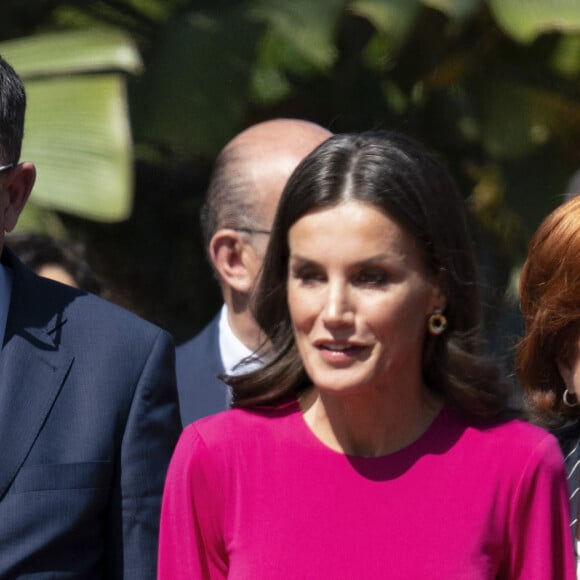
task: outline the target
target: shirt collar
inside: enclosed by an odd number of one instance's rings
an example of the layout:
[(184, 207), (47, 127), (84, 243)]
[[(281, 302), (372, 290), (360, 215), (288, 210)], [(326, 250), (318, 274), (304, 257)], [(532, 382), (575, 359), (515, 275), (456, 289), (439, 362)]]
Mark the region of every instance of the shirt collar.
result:
[(228, 321), (228, 311), (227, 306), (225, 303), (220, 311), (219, 326), (219, 343), (220, 353), (225, 372), (227, 374), (233, 374), (252, 371), (261, 364), (257, 358), (253, 361), (239, 365), (241, 361), (253, 355), (253, 351), (240, 341), (234, 333)]

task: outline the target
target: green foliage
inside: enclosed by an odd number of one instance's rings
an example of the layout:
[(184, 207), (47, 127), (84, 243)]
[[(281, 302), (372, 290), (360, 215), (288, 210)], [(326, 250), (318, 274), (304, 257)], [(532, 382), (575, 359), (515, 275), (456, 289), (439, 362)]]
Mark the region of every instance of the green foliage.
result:
[(24, 158), (36, 161), (38, 176), (33, 195), (34, 201), (46, 207), (104, 221), (116, 221), (130, 216), (133, 191), (132, 183), (131, 144), (125, 109), (124, 86), (117, 75), (102, 74), (83, 78), (77, 76), (28, 81), (27, 86), (29, 105), (27, 132), (31, 137), (26, 139), (23, 151)]
[[(338, 53), (334, 42), (337, 23), (343, 8), (344, 0), (327, 0), (323, 2), (313, 2), (309, 0), (295, 0), (291, 2), (284, 0), (254, 0), (248, 13), (250, 17), (267, 24), (265, 35), (271, 35), (270, 45), (279, 55), (278, 65), (283, 68), (300, 72), (308, 72), (312, 70), (327, 71), (334, 63)], [(275, 48), (274, 39), (278, 43), (280, 48)]]
[[(58, 210), (102, 221), (119, 221), (130, 216), (133, 195), (132, 144), (127, 116), (124, 72), (139, 72), (142, 63), (130, 38), (116, 29), (96, 29), (39, 35), (0, 44), (0, 52), (18, 71), (26, 86), (28, 98), (26, 134), (23, 146), (23, 158), (34, 160), (39, 174), (28, 211), (34, 213), (34, 204), (53, 210)], [(23, 216), (22, 224), (38, 223), (38, 219)]]
[(365, 62), (368, 66), (380, 69), (395, 62), (396, 52), (407, 39), (420, 9), (420, 0), (354, 0), (349, 4), (348, 9), (351, 13), (366, 19), (374, 26), (376, 32), (369, 41), (365, 49)]
[(580, 32), (580, 3), (573, 0), (525, 0), (488, 0), (497, 21), (507, 34), (521, 42), (527, 43), (532, 41), (541, 34), (547, 32)]
[(553, 52), (551, 65), (554, 71), (558, 74), (573, 81), (580, 76), (580, 34), (561, 37)]
[(142, 71), (142, 62), (131, 39), (119, 30), (101, 27), (88, 30), (72, 30), (65, 33), (52, 33), (4, 42), (0, 46), (3, 56), (18, 69), (19, 76), (26, 78), (37, 76), (98, 73), (104, 70), (113, 70), (137, 73)]
[[(160, 173), (171, 183), (184, 163), (196, 173), (193, 202), (190, 191), (169, 200), (162, 186), (146, 195), (162, 195), (166, 214), (155, 223), (175, 223), (175, 215), (188, 224), (196, 224), (199, 201), (211, 162), (221, 147), (242, 127), (274, 115), (307, 117), (337, 131), (363, 130), (372, 127), (392, 127), (410, 131), (438, 150), (460, 182), (477, 226), (474, 232), (496, 278), (489, 284), (506, 288), (523, 257), (528, 235), (542, 216), (557, 203), (569, 177), (580, 164), (580, 3), (572, 0), (272, 0), (120, 0), (31, 2), (27, 13), (19, 3), (9, 0), (0, 27), (0, 40), (44, 30), (56, 31), (50, 42), (37, 48), (27, 46), (37, 35), (0, 46), (0, 51), (24, 74), (31, 101), (26, 151), (39, 165), (38, 204), (98, 220), (121, 220), (131, 212), (131, 155), (135, 155), (137, 183), (134, 200), (144, 199), (149, 179), (143, 177), (143, 166)], [(169, 231), (159, 231), (165, 241), (177, 236), (176, 247), (183, 248), (191, 230)], [(123, 88), (129, 74), (128, 103)], [(96, 32), (106, 23), (108, 36)], [(134, 146), (130, 142), (129, 114)]]
[(484, 0), (423, 0), (424, 4), (440, 11), (454, 19), (463, 20), (473, 16), (476, 10), (482, 6)]
[(176, 16), (162, 28), (154, 51), (148, 61), (145, 75), (132, 85), (132, 112), (136, 139), (166, 154), (184, 158), (199, 156), (213, 156), (230, 136), (234, 128), (242, 124), (247, 98), (251, 68), (255, 53), (255, 40), (258, 30), (256, 25), (247, 19), (239, 5), (228, 5), (202, 10), (193, 10)]

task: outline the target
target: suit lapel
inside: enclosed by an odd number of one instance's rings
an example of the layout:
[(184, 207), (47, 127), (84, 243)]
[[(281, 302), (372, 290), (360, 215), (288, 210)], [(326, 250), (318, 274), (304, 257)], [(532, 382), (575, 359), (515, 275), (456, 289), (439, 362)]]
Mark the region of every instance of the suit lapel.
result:
[(29, 452), (48, 415), (72, 365), (73, 356), (59, 344), (60, 329), (65, 322), (62, 312), (43, 312), (44, 295), (36, 285), (36, 278), (11, 257), (9, 261), (13, 271), (12, 294), (4, 345), (0, 353), (0, 499), (3, 497)]

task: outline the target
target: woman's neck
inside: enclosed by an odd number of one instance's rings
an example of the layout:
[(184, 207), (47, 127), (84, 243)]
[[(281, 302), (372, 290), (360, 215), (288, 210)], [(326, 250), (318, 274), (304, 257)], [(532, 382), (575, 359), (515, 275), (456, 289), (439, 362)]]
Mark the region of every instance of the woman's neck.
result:
[(390, 396), (380, 393), (373, 396), (367, 392), (347, 395), (323, 392), (313, 387), (300, 398), (300, 404), (306, 423), (317, 438), (328, 447), (336, 451), (355, 456), (376, 457), (390, 454), (406, 447), (418, 439), (426, 431), (438, 414), (443, 405), (442, 399), (423, 385), (415, 394), (395, 392)]

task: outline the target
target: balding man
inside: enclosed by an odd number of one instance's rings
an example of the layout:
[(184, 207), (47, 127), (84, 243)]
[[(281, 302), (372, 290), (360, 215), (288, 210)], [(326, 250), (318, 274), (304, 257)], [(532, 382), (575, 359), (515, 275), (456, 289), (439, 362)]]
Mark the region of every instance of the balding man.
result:
[(239, 363), (253, 353), (260, 344), (261, 332), (250, 311), (250, 296), (263, 260), (271, 227), (278, 202), (286, 182), (299, 162), (321, 143), (331, 136), (330, 132), (311, 122), (292, 119), (276, 119), (251, 126), (228, 143), (217, 158), (201, 217), (204, 240), (210, 262), (220, 285), (224, 304), (217, 316), (197, 335), (177, 349), (176, 369), (182, 421), (185, 425), (199, 418), (226, 409), (230, 399), (229, 389), (217, 376), (223, 373), (233, 373), (240, 368)]

